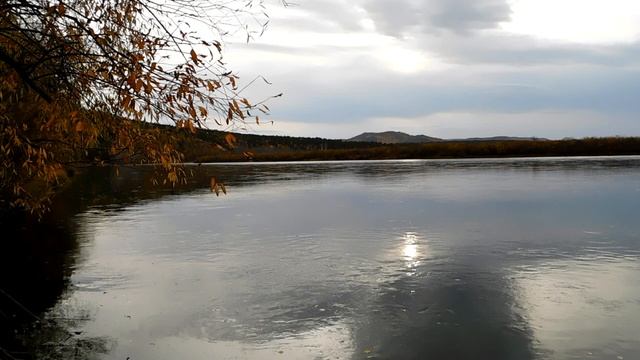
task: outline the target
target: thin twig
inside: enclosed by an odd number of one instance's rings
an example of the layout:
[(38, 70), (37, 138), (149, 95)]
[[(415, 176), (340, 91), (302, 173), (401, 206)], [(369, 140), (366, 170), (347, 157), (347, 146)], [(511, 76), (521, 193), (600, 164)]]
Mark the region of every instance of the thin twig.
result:
[(24, 311), (38, 321), (41, 321), (41, 318), (36, 315), (23, 305), (17, 300), (2, 289), (0, 287), (0, 293), (1, 293), (6, 297), (17, 305)]

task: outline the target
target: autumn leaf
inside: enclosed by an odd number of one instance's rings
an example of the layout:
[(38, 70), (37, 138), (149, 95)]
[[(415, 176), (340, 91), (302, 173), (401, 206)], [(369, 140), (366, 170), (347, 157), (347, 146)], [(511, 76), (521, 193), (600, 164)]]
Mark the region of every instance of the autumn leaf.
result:
[(80, 121), (76, 123), (75, 127), (75, 131), (81, 133), (79, 132), (84, 132), (87, 128), (85, 123), (81, 121)]
[[(172, 120), (176, 127), (193, 132), (207, 120), (232, 126), (251, 116), (252, 102), (237, 95), (238, 78), (215, 53), (214, 46), (221, 55), (224, 37), (230, 23), (235, 22), (245, 31), (243, 20), (257, 14), (250, 5), (255, 0), (225, 2), (217, 16), (204, 17), (187, 9), (217, 8), (206, 0), (175, 0), (153, 4), (148, 0), (116, 2), (55, 0), (41, 3), (36, 0), (5, 1), (0, 29), (2, 55), (0, 77), (0, 116), (2, 123), (0, 138), (0, 161), (5, 169), (0, 175), (0, 182), (8, 189), (26, 189), (8, 198), (7, 203), (32, 211), (43, 208), (58, 186), (58, 172), (71, 164), (141, 163), (155, 166), (159, 170), (153, 184), (184, 183), (187, 175), (181, 165), (193, 139), (184, 131), (167, 131), (152, 124)], [(200, 22), (223, 38), (203, 41), (197, 27), (187, 29), (184, 24)], [(220, 145), (236, 146), (237, 139), (230, 133)], [(217, 182), (212, 189), (225, 193), (227, 188)], [(41, 193), (28, 193), (32, 187), (42, 189)], [(16, 14), (25, 14), (26, 18), (18, 19)], [(212, 145), (207, 151), (218, 152)], [(187, 59), (182, 62), (174, 61), (180, 57)], [(205, 47), (208, 52), (197, 53)], [(171, 22), (179, 18), (185, 21)], [(39, 186), (25, 186), (34, 183)]]
[(177, 171), (172, 171), (168, 173), (167, 178), (172, 184), (176, 184), (178, 181), (178, 176), (176, 172)]
[(226, 122), (228, 125), (233, 118), (233, 112), (231, 107), (229, 107), (227, 113)]
[(137, 77), (135, 73), (136, 72), (131, 72), (128, 78), (127, 79), (127, 83), (131, 88), (135, 87)]
[(234, 147), (237, 140), (235, 136), (231, 133), (229, 133), (225, 135), (225, 140), (229, 147), (233, 148)]
[(218, 183), (215, 177), (211, 177), (210, 182), (210, 188), (211, 192), (215, 192), (216, 195), (219, 195)]
[(192, 61), (197, 64), (198, 64), (199, 61), (197, 53), (192, 49), (190, 53)]

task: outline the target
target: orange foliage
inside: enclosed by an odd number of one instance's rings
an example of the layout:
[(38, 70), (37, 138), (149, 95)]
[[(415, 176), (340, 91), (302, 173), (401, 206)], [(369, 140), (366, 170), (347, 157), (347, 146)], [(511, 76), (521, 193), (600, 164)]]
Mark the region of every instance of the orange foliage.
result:
[[(221, 59), (222, 41), (213, 35), (226, 32), (223, 26), (231, 18), (241, 22), (242, 14), (258, 19), (262, 13), (259, 1), (233, 3), (186, 0), (159, 2), (148, 0), (70, 0), (7, 0), (0, 5), (0, 138), (0, 205), (19, 207), (41, 214), (58, 186), (65, 182), (66, 175), (73, 166), (91, 163), (144, 163), (157, 165), (164, 177), (161, 181), (173, 184), (184, 181), (185, 173), (180, 166), (184, 156), (176, 149), (176, 136), (147, 124), (174, 122), (175, 133), (194, 132), (211, 120), (218, 124), (244, 122), (254, 109), (265, 112), (269, 109), (261, 103), (253, 104), (239, 95), (236, 75), (227, 70)], [(197, 21), (211, 31), (206, 39), (189, 28), (188, 21)]]

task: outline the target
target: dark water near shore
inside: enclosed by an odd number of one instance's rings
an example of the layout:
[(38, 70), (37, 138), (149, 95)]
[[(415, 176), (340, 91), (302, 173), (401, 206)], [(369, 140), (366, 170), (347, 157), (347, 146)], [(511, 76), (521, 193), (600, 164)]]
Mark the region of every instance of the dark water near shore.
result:
[[(7, 234), (0, 257), (0, 320), (18, 330), (1, 332), (4, 351), (25, 356), (34, 351), (41, 357), (127, 359), (487, 359), (640, 359), (640, 157), (461, 160), (207, 165), (192, 167), (197, 175), (182, 190), (151, 188), (148, 168), (123, 168), (119, 177), (110, 169), (94, 169), (79, 177), (70, 192), (56, 202), (52, 218), (41, 224), (3, 223)], [(207, 189), (210, 174), (226, 181), (230, 195), (215, 198)]]

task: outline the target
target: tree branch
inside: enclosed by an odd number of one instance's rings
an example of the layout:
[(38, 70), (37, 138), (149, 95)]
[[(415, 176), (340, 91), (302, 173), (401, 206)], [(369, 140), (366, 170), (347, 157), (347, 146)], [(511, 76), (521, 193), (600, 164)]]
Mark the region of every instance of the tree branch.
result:
[(42, 89), (31, 79), (29, 75), (24, 69), (22, 65), (8, 54), (6, 53), (4, 49), (0, 47), (0, 61), (2, 61), (11, 67), (31, 89), (47, 102), (50, 103), (52, 102), (52, 98), (47, 92)]

